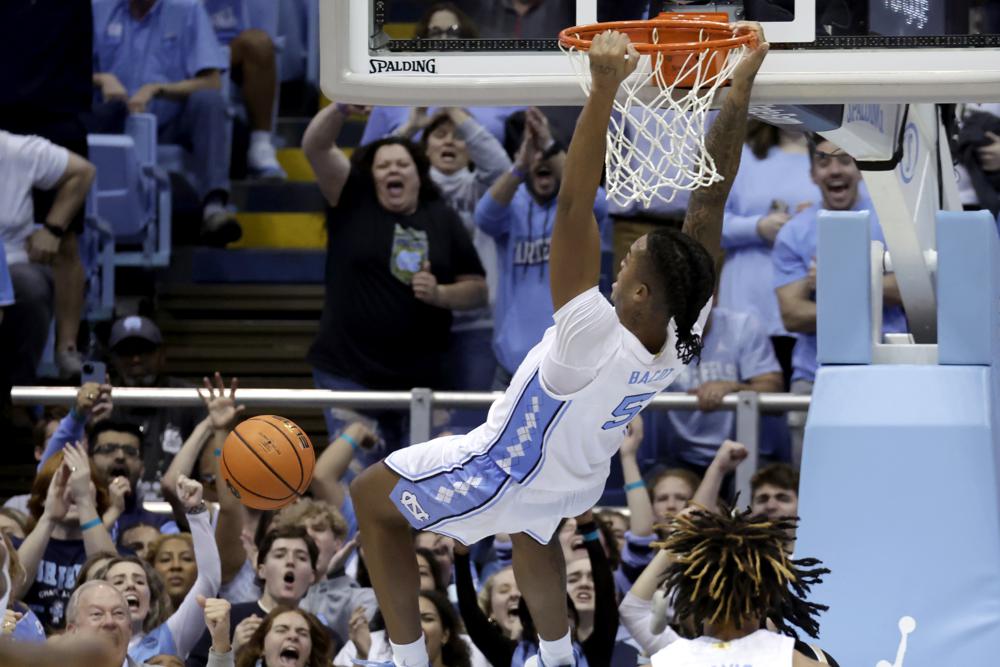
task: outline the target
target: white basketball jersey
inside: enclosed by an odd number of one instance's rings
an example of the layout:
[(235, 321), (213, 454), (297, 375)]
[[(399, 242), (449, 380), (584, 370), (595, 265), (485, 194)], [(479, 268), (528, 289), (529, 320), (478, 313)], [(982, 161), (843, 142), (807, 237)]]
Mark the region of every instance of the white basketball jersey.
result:
[(764, 630), (758, 630), (750, 635), (731, 641), (722, 641), (706, 637), (700, 637), (694, 640), (678, 639), (653, 655), (651, 659), (651, 667), (792, 667), (795, 642), (794, 638)]
[[(666, 342), (659, 353), (653, 354), (619, 321), (613, 306), (594, 289), (572, 300), (564, 309), (574, 307), (577, 301), (586, 308), (587, 320), (601, 320), (594, 330), (602, 333), (586, 357), (600, 361), (585, 370), (592, 379), (576, 392), (558, 395), (550, 386), (552, 379), (542, 372), (551, 368), (545, 361), (557, 343), (557, 325), (549, 328), (519, 367), (503, 397), (492, 405), (486, 423), (465, 436), (460, 447), (466, 454), (500, 450), (492, 458), (520, 484), (541, 491), (563, 492), (583, 490), (603, 485), (610, 471), (610, 460), (621, 444), (626, 425), (685, 369), (675, 350), (676, 336), (674, 322), (670, 321)], [(692, 332), (700, 335), (711, 307), (711, 299), (702, 310)]]

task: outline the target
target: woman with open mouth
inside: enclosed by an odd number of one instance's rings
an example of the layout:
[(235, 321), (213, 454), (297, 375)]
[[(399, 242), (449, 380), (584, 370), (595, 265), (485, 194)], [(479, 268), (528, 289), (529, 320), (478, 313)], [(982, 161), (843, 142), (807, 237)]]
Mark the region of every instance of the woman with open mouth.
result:
[[(328, 204), (327, 227), (326, 289), (319, 333), (308, 354), (317, 387), (328, 389), (408, 389), (415, 386), (441, 387), (454, 312), (482, 308), (488, 304), (488, 291), (482, 264), (459, 215), (448, 204), (430, 174), (430, 162), (422, 148), (405, 138), (389, 137), (360, 146), (349, 158), (336, 143), (347, 116), (363, 109), (335, 103), (317, 113), (304, 134), (302, 147), (317, 177), (317, 183)], [(368, 418), (377, 420), (388, 451), (395, 450), (409, 439), (400, 417), (383, 411), (366, 413)], [(329, 433), (337, 434), (357, 417), (341, 409), (324, 411)], [(442, 166), (458, 164), (459, 153), (454, 141), (442, 143)]]
[(169, 591), (182, 585), (166, 586), (154, 567), (134, 556), (113, 558), (108, 564), (103, 578), (121, 591), (128, 605), (133, 627), (133, 633), (128, 652), (131, 659), (140, 664), (157, 655), (176, 655), (184, 660), (204, 631), (202, 610), (198, 603), (198, 596), (210, 597), (216, 595), (221, 582), (221, 564), (207, 508), (202, 499), (202, 484), (181, 475), (177, 485), (177, 495), (185, 509), (190, 526), (197, 567), (195, 580), (174, 611)]
[(316, 617), (306, 611), (280, 604), (270, 612), (246, 644), (237, 651), (232, 650), (229, 637), (229, 603), (224, 600), (201, 600), (205, 610), (205, 621), (212, 639), (212, 646), (209, 654), (208, 667), (294, 667), (329, 667), (332, 651), (332, 645), (328, 632)]

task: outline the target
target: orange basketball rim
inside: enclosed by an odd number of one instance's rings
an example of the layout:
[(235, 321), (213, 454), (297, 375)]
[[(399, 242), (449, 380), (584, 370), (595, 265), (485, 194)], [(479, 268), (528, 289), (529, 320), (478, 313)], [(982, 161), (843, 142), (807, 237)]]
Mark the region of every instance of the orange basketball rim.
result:
[[(652, 56), (658, 62), (662, 79), (657, 76), (657, 83), (664, 87), (690, 88), (699, 86), (699, 82), (715, 77), (721, 69), (730, 51), (742, 46), (757, 47), (757, 38), (753, 32), (737, 35), (727, 14), (719, 12), (693, 13), (665, 12), (652, 19), (609, 22), (570, 27), (561, 31), (558, 38), (564, 48), (588, 51), (595, 36), (608, 30), (626, 33), (639, 54)], [(692, 54), (709, 54), (703, 61), (705, 67), (693, 72), (689, 65)]]

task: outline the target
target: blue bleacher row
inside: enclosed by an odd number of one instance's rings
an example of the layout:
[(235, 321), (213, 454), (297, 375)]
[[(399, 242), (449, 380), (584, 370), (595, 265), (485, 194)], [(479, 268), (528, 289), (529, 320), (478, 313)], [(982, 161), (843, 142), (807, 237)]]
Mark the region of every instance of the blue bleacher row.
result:
[[(80, 245), (88, 280), (86, 318), (93, 321), (110, 319), (114, 308), (114, 266), (159, 268), (169, 266), (171, 253), (172, 190), (169, 173), (178, 173), (193, 181), (190, 153), (180, 145), (158, 144), (156, 116), (148, 113), (133, 113), (128, 117), (124, 134), (92, 134), (88, 136), (89, 158), (98, 171), (86, 204), (87, 229)], [(318, 0), (297, 0), (293, 2), (274, 2), (270, 0), (215, 0), (212, 5), (236, 5), (233, 10), (248, 18), (248, 25), (264, 30), (271, 38), (277, 50), (279, 81), (303, 80), (312, 85), (318, 84)], [(222, 80), (224, 98), (230, 101), (227, 122), (227, 134), (231, 142), (234, 117), (246, 114), (236, 90), (226, 75)], [(219, 46), (226, 54), (225, 61), (229, 61), (228, 48)]]

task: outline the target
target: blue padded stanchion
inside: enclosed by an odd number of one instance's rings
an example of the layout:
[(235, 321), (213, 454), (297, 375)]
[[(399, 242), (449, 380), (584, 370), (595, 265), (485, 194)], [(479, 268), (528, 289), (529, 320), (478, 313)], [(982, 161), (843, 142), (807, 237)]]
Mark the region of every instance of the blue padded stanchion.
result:
[[(823, 367), (818, 373), (806, 430), (800, 500), (801, 521), (795, 555), (821, 557), (833, 572), (814, 592), (814, 599), (832, 607), (822, 618), (820, 643), (842, 664), (875, 666), (882, 659), (894, 663), (904, 617), (915, 618), (916, 626), (908, 638), (904, 667), (928, 667), (996, 664), (1000, 637), (1000, 498), (998, 488), (998, 327), (1000, 248), (995, 225), (988, 215), (949, 213), (938, 218), (939, 365), (848, 365)], [(820, 340), (832, 333), (820, 319)]]

